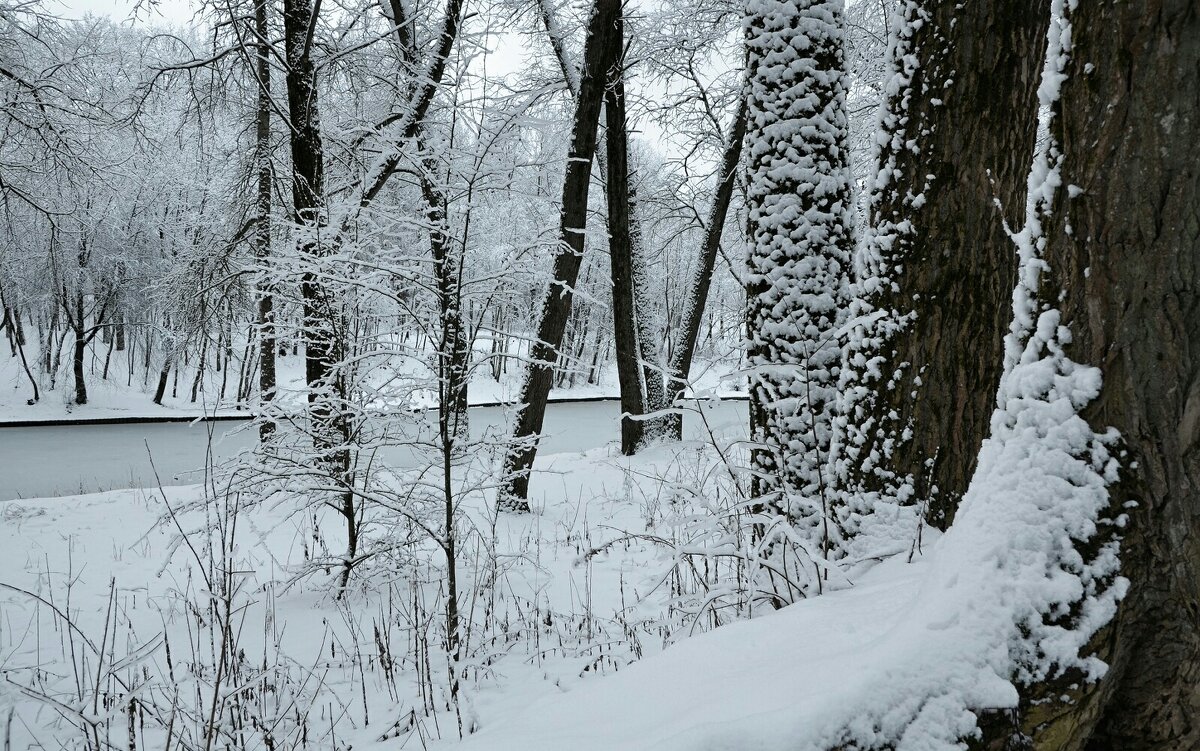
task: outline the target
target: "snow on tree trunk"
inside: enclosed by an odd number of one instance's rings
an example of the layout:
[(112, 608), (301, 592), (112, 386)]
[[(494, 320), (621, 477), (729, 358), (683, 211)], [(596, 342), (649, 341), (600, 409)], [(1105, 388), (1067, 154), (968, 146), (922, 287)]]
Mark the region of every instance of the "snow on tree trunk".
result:
[(880, 501), (931, 503), (931, 519), (946, 526), (971, 477), (1000, 376), (1001, 333), (1009, 314), (1007, 295), (1015, 279), (1016, 261), (1002, 220), (1019, 221), (1024, 209), (1026, 163), (1034, 148), (1037, 118), (1036, 83), (1045, 42), (1048, 0), (960, 4), (936, 0), (904, 0), (893, 16), (883, 112), (876, 143), (877, 172), (869, 185), (869, 227), (860, 264), (843, 376), (847, 425), (836, 458), (851, 496), (857, 499), (842, 523), (853, 533)]
[(1104, 370), (1104, 388), (1082, 413), (1097, 431), (1112, 426), (1120, 432), (1122, 472), (1112, 499), (1129, 517), (1121, 532), (1121, 573), (1130, 584), (1113, 622), (1090, 642), (1096, 656), (1111, 666), (1096, 685), (1056, 679), (1033, 685), (1023, 694), (1022, 730), (1038, 749), (1192, 749), (1200, 747), (1200, 515), (1197, 496), (1200, 491), (1200, 312), (1194, 282), (1200, 275), (1200, 170), (1194, 146), (1200, 135), (1200, 20), (1193, 2), (1178, 0), (1134, 4), (1107, 0), (1069, 2), (1069, 23), (1057, 32), (1071, 52), (1058, 77), (1043, 84), (1043, 95), (1060, 94), (1048, 132), (1063, 153), (1055, 184), (1055, 211), (1043, 220), (1045, 276), (1065, 293), (1054, 300), (1073, 336), (1068, 347), (1075, 357)]
[[(595, 158), (598, 168), (606, 175), (605, 190), (610, 192), (615, 174), (621, 183), (620, 191), (627, 197), (623, 210), (616, 212), (610, 200), (609, 217), (620, 214), (619, 221), (627, 225), (628, 247), (628, 283), (622, 278), (619, 283), (614, 269), (614, 286), (629, 284), (629, 292), (614, 290), (614, 298), (629, 296), (632, 300), (626, 313), (624, 298), (620, 303), (622, 311), (619, 315), (614, 302), (614, 335), (623, 413), (636, 414), (660, 410), (669, 406), (663, 374), (664, 368), (657, 362), (658, 344), (663, 338), (661, 330), (652, 324), (654, 306), (650, 294), (652, 282), (645, 268), (647, 255), (640, 206), (632, 176), (627, 145), (627, 125), (622, 111), (620, 131), (614, 130), (617, 121), (608, 122), (600, 140), (604, 147), (596, 151)], [(573, 97), (578, 97), (581, 83), (579, 70), (570, 58), (566, 45), (566, 38), (549, 0), (538, 0), (539, 13), (567, 87)], [(662, 434), (666, 426), (661, 418), (643, 421), (622, 420), (622, 451), (627, 454), (634, 453), (644, 437)], [(616, 145), (624, 154), (625, 169), (615, 173), (609, 163), (613, 156), (608, 134), (619, 132), (626, 142)], [(610, 88), (619, 87), (624, 90), (624, 69), (614, 67)], [(634, 376), (628, 362), (640, 363), (640, 373)], [(630, 325), (633, 333), (620, 333), (623, 328)], [(629, 316), (630, 321), (618, 321), (618, 315)], [(624, 94), (618, 99), (624, 111)], [(610, 235), (618, 231), (609, 226)], [(611, 97), (611, 91), (606, 94), (606, 103)]]
[[(624, 75), (619, 63), (611, 71), (605, 95), (606, 188), (609, 236), (609, 249), (612, 284), (612, 312), (621, 408), (622, 413), (630, 416), (621, 419), (621, 452), (626, 455), (634, 455), (643, 441), (646, 424), (635, 417), (646, 413), (647, 401), (646, 382), (640, 361), (641, 350), (634, 268), (636, 261), (632, 247)], [(623, 23), (619, 15), (616, 26), (617, 45), (623, 46)]]
[(267, 0), (258, 0), (255, 4), (255, 33), (257, 37), (255, 48), (256, 72), (258, 89), (255, 153), (257, 176), (256, 212), (258, 225), (255, 229), (254, 242), (256, 260), (260, 265), (257, 287), (257, 319), (259, 343), (259, 396), (262, 421), (259, 428), (261, 440), (267, 441), (274, 432), (275, 424), (266, 414), (276, 389), (276, 347), (274, 298), (266, 266), (271, 252), (271, 220), (272, 186), (270, 109), (271, 105), (270, 79), (271, 73)]
[(852, 242), (851, 221), (852, 201), (848, 161), (842, 17), (844, 4), (837, 0), (753, 0), (746, 21), (746, 41), (750, 57), (746, 154), (748, 177), (748, 256), (747, 321), (755, 497), (785, 514), (802, 527), (827, 526), (824, 463), (829, 449), (840, 357), (836, 333), (844, 312)]
[(326, 423), (331, 420), (330, 394), (333, 365), (339, 358), (334, 332), (332, 304), (323, 290), (317, 265), (324, 254), (321, 232), (325, 217), (323, 148), (320, 125), (315, 66), (311, 56), (311, 43), (308, 35), (313, 22), (313, 10), (307, 0), (286, 0), (283, 11), (285, 52), (288, 64), (286, 79), (291, 130), (292, 188), (295, 220), (299, 225), (299, 246), (310, 267), (305, 270), (300, 287), (303, 304), (303, 332), (305, 347), (305, 374), (317, 442), (329, 445), (336, 443), (332, 429)]

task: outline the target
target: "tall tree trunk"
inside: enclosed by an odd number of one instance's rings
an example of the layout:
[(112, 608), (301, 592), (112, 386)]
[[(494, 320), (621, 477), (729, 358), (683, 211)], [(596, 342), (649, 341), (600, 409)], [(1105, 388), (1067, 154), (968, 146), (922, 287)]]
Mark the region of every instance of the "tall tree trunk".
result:
[(348, 544), (342, 581), (344, 591), (357, 548), (358, 520), (352, 487), (352, 462), (348, 442), (349, 428), (343, 410), (344, 396), (335, 365), (343, 357), (344, 343), (340, 340), (338, 320), (341, 314), (339, 304), (332, 299), (315, 268), (327, 252), (320, 235), (327, 221), (324, 191), (323, 146), (320, 128), (315, 65), (311, 57), (312, 35), (316, 20), (308, 0), (284, 0), (284, 42), (288, 69), (286, 77), (291, 125), (291, 150), (293, 170), (293, 203), (296, 219), (301, 228), (300, 251), (310, 266), (303, 274), (301, 283), (302, 311), (302, 334), (305, 346), (305, 374), (312, 434), (318, 462), (333, 481), (344, 486), (336, 506), (346, 522)]
[[(1119, 556), (1129, 588), (1113, 622), (1092, 642), (1110, 668), (1097, 684), (1089, 686), (1035, 686), (1024, 695), (1022, 733), (1032, 737), (1033, 748), (1051, 750), (1146, 749), (1180, 751), (1200, 748), (1200, 314), (1195, 285), (1200, 275), (1200, 164), (1195, 147), (1200, 136), (1200, 16), (1191, 0), (1153, 0), (1144, 3), (1092, 0), (1069, 12), (1071, 48), (1057, 114), (1049, 129), (1062, 151), (1061, 181), (1050, 216), (1044, 219), (1048, 274), (1066, 294), (1057, 304), (1073, 335), (1071, 357), (1102, 369), (1103, 391), (1085, 412), (1095, 429), (1117, 428), (1123, 444), (1122, 479), (1111, 491), (1116, 513), (1128, 514)], [(988, 748), (1003, 748), (1011, 732), (985, 738)]]
[(842, 18), (841, 0), (765, 0), (754, 5), (747, 26), (747, 44), (750, 61), (747, 146), (749, 230), (747, 312), (751, 439), (754, 443), (752, 493), (763, 504), (805, 529), (820, 529), (823, 553), (829, 553), (829, 502), (825, 490), (825, 474), (833, 420), (840, 349), (834, 338), (844, 312), (852, 241)]
[(74, 335), (73, 360), (73, 372), (75, 391), (75, 403), (81, 405), (87, 404), (88, 399), (85, 380), (85, 366), (86, 348), (88, 341), (85, 329), (85, 316), (84, 297), (81, 290), (75, 294), (75, 302), (74, 319), (69, 319), (69, 323)]
[(868, 277), (859, 280), (861, 314), (878, 316), (851, 336), (845, 376), (855, 415), (840, 462), (850, 491), (929, 503), (931, 521), (947, 527), (974, 471), (977, 454), (986, 435), (1002, 369), (1003, 335), (1011, 315), (1011, 293), (1016, 277), (1016, 258), (1002, 220), (1019, 223), (1024, 215), (1027, 167), (1036, 137), (1038, 79), (1045, 46), (1049, 0), (1009, 0), (967, 4), (924, 0), (903, 4), (905, 16), (892, 52), (893, 71), (878, 172), (871, 190)]
[[(612, 308), (621, 411), (621, 452), (626, 455), (635, 454), (643, 440), (645, 423), (637, 418), (646, 412), (644, 375), (640, 361), (639, 334), (635, 301), (633, 250), (631, 240), (627, 131), (623, 65), (619, 60), (611, 70), (604, 101), (606, 128), (605, 140), (607, 159), (606, 185), (612, 296)], [(618, 12), (615, 31), (615, 45), (623, 50), (623, 20)]]
[[(284, 0), (284, 41), (287, 64), (286, 85), (288, 96), (291, 139), (293, 210), (300, 229), (300, 249), (310, 265), (318, 263), (324, 251), (319, 235), (325, 220), (323, 154), (315, 67), (312, 57), (312, 29), (316, 26), (309, 0)], [(332, 367), (338, 356), (333, 323), (333, 307), (320, 282), (318, 272), (310, 268), (304, 272), (301, 283), (302, 311), (301, 333), (305, 344), (305, 374), (314, 435), (320, 451), (334, 444), (331, 409)]]
[(271, 248), (272, 173), (270, 148), (271, 70), (267, 0), (258, 0), (255, 5), (256, 65), (259, 89), (256, 115), (257, 219), (254, 241), (256, 258), (259, 265), (257, 319), (258, 327), (260, 440), (266, 442), (274, 433), (275, 425), (268, 415), (270, 402), (274, 398), (276, 387), (276, 345), (274, 299), (267, 269)]
[[(625, 142), (619, 146), (625, 155), (622, 185), (626, 198), (623, 220), (627, 226), (629, 253), (629, 279), (633, 335), (614, 337), (624, 412), (640, 402), (637, 414), (664, 409), (668, 403), (662, 369), (651, 355), (657, 352), (661, 337), (651, 324), (649, 297), (650, 281), (644, 271), (647, 256), (644, 236), (641, 229), (640, 205), (632, 178), (628, 152), (628, 125), (621, 132)], [(564, 33), (558, 24), (550, 0), (538, 0), (539, 12), (568, 90), (577, 99), (581, 84), (580, 72), (569, 56)], [(646, 421), (621, 420), (623, 451), (630, 439), (637, 437), (628, 453), (633, 453), (648, 433), (663, 434), (662, 419)], [(611, 181), (610, 150), (607, 144), (595, 154), (596, 165), (606, 175), (605, 190)], [(621, 361), (639, 363), (641, 372), (636, 379), (629, 376), (621, 379)], [(623, 88), (623, 79), (614, 78), (610, 86), (619, 85)], [(613, 74), (623, 76), (623, 67), (613, 69)], [(638, 393), (628, 391), (636, 385)], [(606, 131), (611, 132), (612, 125), (606, 125)], [(623, 325), (613, 322), (617, 329)], [(601, 136), (602, 141), (608, 138), (606, 134)], [(610, 236), (615, 230), (609, 226)]]
[(507, 452), (504, 463), (504, 484), (499, 502), (504, 509), (527, 512), (529, 475), (537, 452), (537, 437), (541, 430), (554, 367), (571, 307), (573, 290), (578, 276), (584, 245), (590, 175), (596, 144), (598, 119), (609, 67), (617, 60), (621, 50), (615, 42), (614, 25), (620, 10), (620, 0), (597, 0), (588, 27), (583, 66), (562, 193), (559, 246), (555, 255), (553, 278), (545, 299), (520, 398), (513, 446)]
[(430, 244), (436, 280), (441, 335), (437, 353), (439, 385), (443, 397), (439, 401), (439, 421), (446, 450), (453, 450), (454, 444), (464, 442), (468, 434), (467, 383), (470, 352), (462, 315), (461, 284), (461, 259), (454, 249), (447, 224), (447, 199), (436, 181), (435, 165), (428, 160), (421, 174), (421, 186), (427, 218), (430, 225)]
[[(672, 356), (668, 370), (668, 403), (672, 404), (681, 398), (685, 392), (698, 339), (728, 211), (731, 203), (747, 125), (747, 102), (743, 96), (739, 102), (726, 142), (717, 176), (718, 181), (710, 209), (704, 236), (691, 283), (687, 291), (687, 299), (681, 322), (682, 332)], [(667, 434), (675, 440), (683, 440), (683, 414), (674, 414), (664, 423)]]

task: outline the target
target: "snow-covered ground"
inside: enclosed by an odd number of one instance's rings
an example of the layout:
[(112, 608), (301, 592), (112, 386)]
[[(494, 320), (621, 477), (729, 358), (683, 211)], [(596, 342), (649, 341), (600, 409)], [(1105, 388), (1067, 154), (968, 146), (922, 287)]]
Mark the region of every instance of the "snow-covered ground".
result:
[[(169, 731), (179, 747), (212, 747), (356, 749), (415, 748), (540, 751), (556, 749), (766, 749), (895, 748), (904, 751), (949, 751), (974, 732), (977, 709), (1015, 706), (1014, 670), (1035, 676), (1059, 666), (1076, 666), (1095, 676), (1104, 666), (1078, 653), (1111, 612), (1125, 584), (1111, 576), (1115, 546), (1103, 545), (1093, 562), (1080, 560), (1072, 541), (1092, 538), (1107, 479), (1090, 466), (1099, 449), (1072, 404), (1099, 384), (1080, 369), (1081, 392), (1043, 395), (1036, 361), (1016, 368), (1005, 409), (998, 410), (974, 480), (951, 531), (839, 570), (839, 584), (826, 593), (750, 619), (718, 597), (736, 583), (727, 539), (712, 521), (743, 502), (712, 444), (664, 444), (627, 459), (611, 449), (538, 457), (530, 515), (494, 514), (487, 482), (460, 497), (457, 569), (462, 648), (457, 666), (447, 656), (445, 557), (419, 526), (404, 523), (428, 501), (368, 512), (366, 548), (372, 551), (343, 598), (335, 596), (343, 538), (337, 518), (286, 493), (255, 503), (255, 488), (218, 482), (161, 491), (136, 490), (0, 504), (0, 727), (15, 747), (161, 747)], [(1082, 619), (1070, 627), (1042, 619), (1078, 600)], [(398, 488), (419, 478), (400, 473)], [(725, 457), (737, 449), (719, 440)]]
[(837, 562), (803, 558), (801, 569), (837, 571), (826, 591), (773, 612), (766, 603), (729, 595), (747, 590), (737, 532), (721, 525), (747, 511), (737, 428), (708, 441), (658, 445), (632, 458), (618, 456), (610, 443), (587, 453), (539, 455), (529, 514), (497, 514), (485, 457), (468, 456), (456, 479), (458, 660), (447, 627), (449, 572), (437, 536), (444, 514), (425, 467), (390, 467), (365, 514), (359, 567), (342, 597), (337, 586), (345, 543), (339, 517), (311, 495), (218, 469), (204, 485), (0, 503), (0, 729), (15, 747), (159, 748), (232, 748), (643, 749), (654, 750), (892, 748), (902, 751), (951, 751), (976, 732), (977, 711), (1015, 708), (1020, 680), (1038, 681), (1069, 669), (1094, 679), (1107, 668), (1083, 649), (1126, 591), (1117, 564), (1120, 517), (1105, 530), (1097, 521), (1119, 467), (1108, 451), (1116, 435), (1095, 433), (1077, 412), (1099, 393), (1100, 373), (1065, 358), (1056, 311), (1048, 310), (1012, 339), (991, 431), (952, 528), (940, 538), (893, 512), (888, 545)]
[[(335, 575), (312, 565), (320, 550), (337, 551), (342, 543), (336, 517), (299, 513), (285, 501), (240, 510), (236, 529), (203, 531), (218, 512), (202, 486), (120, 491), (55, 499), (0, 502), (0, 734), (9, 733), (15, 748), (69, 744), (93, 731), (124, 748), (132, 732), (145, 747), (159, 747), (171, 712), (177, 713), (173, 733), (202, 737), (222, 652), (220, 550), (227, 550), (233, 574), (233, 634), (238, 680), (221, 682), (222, 712), (238, 713), (244, 722), (276, 723), (275, 740), (290, 749), (305, 734), (310, 748), (395, 748), (400, 737), (415, 748), (440, 738), (447, 744), (472, 730), (501, 730), (518, 708), (606, 681), (634, 661), (686, 636), (694, 618), (679, 610), (680, 592), (669, 581), (684, 489), (714, 484), (711, 453), (699, 443), (659, 447), (631, 460), (608, 449), (540, 458), (533, 494), (535, 514), (494, 516), (485, 494), (465, 498), (459, 573), (464, 619), (464, 667), (456, 701), (451, 700), (440, 615), (444, 600), (443, 558), (427, 541), (367, 564), (345, 598), (336, 599)], [(130, 731), (130, 696), (136, 721)]]

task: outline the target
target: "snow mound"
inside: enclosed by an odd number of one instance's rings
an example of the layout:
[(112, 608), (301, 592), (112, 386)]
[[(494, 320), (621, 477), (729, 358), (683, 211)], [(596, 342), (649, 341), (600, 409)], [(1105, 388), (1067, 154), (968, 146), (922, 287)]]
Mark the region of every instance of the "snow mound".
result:
[[(734, 624), (685, 641), (618, 674), (540, 702), (467, 740), (464, 748), (509, 749), (796, 749), (821, 751), (852, 741), (866, 748), (892, 742), (901, 750), (955, 749), (976, 730), (975, 709), (1015, 708), (1019, 696), (1013, 681), (1076, 666), (1095, 678), (1104, 670), (1101, 662), (1077, 656), (1086, 641), (1112, 614), (1124, 583), (1104, 586), (1116, 566), (1114, 542), (1094, 561), (1084, 561), (1074, 546), (1096, 535), (1096, 516), (1108, 501), (1107, 485), (1117, 468), (1076, 409), (1099, 390), (1099, 373), (1072, 363), (1059, 352), (1016, 366), (1009, 375), (1005, 401), (993, 416), (993, 436), (984, 446), (977, 471), (953, 528), (930, 546), (928, 556), (908, 564), (899, 556), (870, 572), (853, 588), (804, 601), (761, 619)], [(1080, 617), (1060, 624), (1053, 620), (1081, 601)]]

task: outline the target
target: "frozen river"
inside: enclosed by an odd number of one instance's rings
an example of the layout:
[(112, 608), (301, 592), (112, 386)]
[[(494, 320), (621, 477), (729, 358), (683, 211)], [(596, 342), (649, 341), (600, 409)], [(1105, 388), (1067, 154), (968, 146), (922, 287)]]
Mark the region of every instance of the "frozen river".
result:
[[(225, 460), (252, 446), (256, 436), (243, 421), (220, 421), (211, 423), (152, 422), (129, 424), (87, 424), (0, 428), (0, 501), (22, 498), (49, 497), (156, 485), (147, 447), (153, 452), (153, 462), (164, 485), (190, 484), (201, 481), (199, 470), (204, 464), (210, 428), (214, 461)], [(599, 447), (618, 439), (619, 404), (614, 400), (548, 404), (540, 454), (578, 452)], [(480, 407), (470, 409), (472, 435), (479, 436), (487, 432), (502, 436), (512, 416), (505, 407)], [(748, 417), (744, 400), (704, 404), (707, 421), (714, 428), (744, 425)], [(418, 460), (409, 449), (397, 448), (382, 451), (382, 459), (397, 467), (413, 466)], [(690, 410), (685, 416), (685, 438), (704, 437), (703, 422)]]

